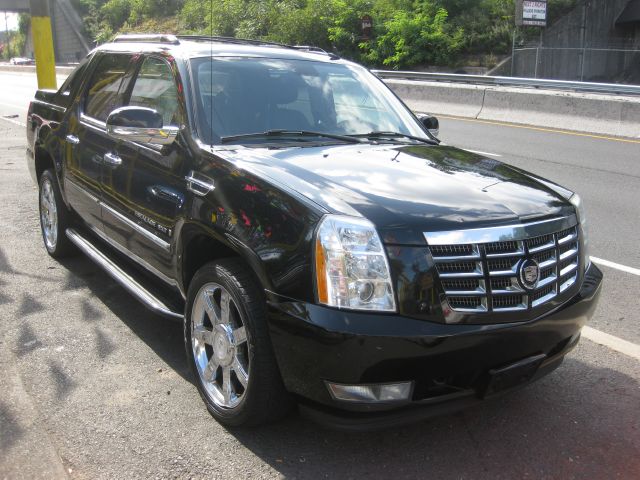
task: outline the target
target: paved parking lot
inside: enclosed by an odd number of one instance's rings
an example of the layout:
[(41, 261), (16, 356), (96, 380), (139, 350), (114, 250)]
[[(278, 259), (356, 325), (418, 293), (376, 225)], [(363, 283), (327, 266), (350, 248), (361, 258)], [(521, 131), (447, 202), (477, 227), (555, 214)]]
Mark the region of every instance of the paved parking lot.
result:
[[(456, 478), (636, 479), (640, 477), (640, 359), (584, 339), (558, 371), (528, 388), (467, 411), (410, 426), (367, 434), (347, 434), (323, 429), (295, 414), (281, 423), (257, 429), (227, 430), (210, 418), (191, 381), (183, 351), (181, 325), (151, 314), (83, 256), (59, 263), (48, 257), (41, 243), (37, 214), (37, 194), (24, 162), (24, 127), (0, 119), (0, 373), (0, 478), (212, 478), (236, 476), (242, 478)], [(610, 143), (611, 155), (597, 165), (572, 147), (573, 140), (595, 155), (598, 151), (587, 143), (596, 139), (567, 138), (562, 156), (553, 152), (554, 138), (543, 144), (530, 132), (445, 119), (442, 130), (445, 139), (536, 171), (585, 192), (593, 231), (592, 255), (639, 268), (637, 195), (640, 190), (640, 144)], [(592, 327), (635, 344), (640, 344), (640, 276), (603, 266), (607, 281)], [(0, 96), (0, 115), (10, 115), (13, 111)], [(529, 141), (537, 156), (521, 154)]]

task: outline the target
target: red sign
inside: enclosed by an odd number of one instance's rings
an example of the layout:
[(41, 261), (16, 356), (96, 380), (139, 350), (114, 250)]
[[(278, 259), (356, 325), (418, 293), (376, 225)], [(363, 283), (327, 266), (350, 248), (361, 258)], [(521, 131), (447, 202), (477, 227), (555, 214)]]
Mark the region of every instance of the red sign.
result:
[(373, 26), (373, 21), (370, 15), (364, 15), (361, 20), (363, 38), (368, 40), (371, 36), (371, 34)]

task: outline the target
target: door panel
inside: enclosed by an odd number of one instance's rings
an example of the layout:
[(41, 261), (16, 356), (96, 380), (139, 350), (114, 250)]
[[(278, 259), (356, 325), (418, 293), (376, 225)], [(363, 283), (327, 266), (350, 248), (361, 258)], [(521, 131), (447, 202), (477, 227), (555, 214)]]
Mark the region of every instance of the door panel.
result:
[(96, 151), (99, 147), (91, 130), (76, 121), (74, 126), (66, 136), (66, 152), (65, 185), (68, 201), (80, 217), (91, 226), (98, 229), (102, 229), (102, 222), (99, 202), (101, 194), (101, 160)]
[(67, 123), (69, 127), (66, 136), (65, 165), (65, 185), (69, 201), (72, 207), (87, 224), (96, 230), (102, 230), (102, 215), (100, 201), (102, 197), (102, 173), (105, 154), (109, 153), (115, 141), (107, 136), (104, 122), (111, 111), (124, 103), (124, 94), (132, 76), (132, 55), (116, 54), (102, 54), (95, 58), (96, 65), (83, 95), (79, 97), (77, 104), (73, 106)]
[(179, 148), (171, 148), (172, 152), (162, 153), (143, 146), (120, 146), (118, 153), (122, 159), (122, 164), (119, 168), (104, 169), (104, 195), (106, 207), (103, 213), (105, 232), (113, 239), (166, 275), (170, 275), (173, 270), (171, 251), (171, 246), (177, 218), (183, 208), (185, 196), (185, 185), (182, 157)]
[[(182, 215), (186, 191), (186, 155), (181, 146), (180, 134), (173, 145), (163, 147), (124, 141), (114, 150), (122, 161), (117, 167), (109, 168), (105, 165), (103, 169), (103, 194), (106, 206), (103, 211), (105, 233), (163, 275), (165, 281), (175, 276), (172, 253), (173, 240), (177, 218)], [(135, 78), (128, 106), (142, 106), (155, 109), (163, 116), (164, 125), (181, 125), (182, 113), (178, 104), (178, 92), (171, 68), (162, 58), (146, 57)]]

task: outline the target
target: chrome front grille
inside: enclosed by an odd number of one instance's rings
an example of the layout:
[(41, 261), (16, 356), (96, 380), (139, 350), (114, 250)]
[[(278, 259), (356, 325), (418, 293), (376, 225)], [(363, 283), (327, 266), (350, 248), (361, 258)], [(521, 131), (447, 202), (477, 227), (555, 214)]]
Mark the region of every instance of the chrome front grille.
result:
[[(525, 225), (453, 232), (425, 233), (440, 279), (449, 308), (455, 311), (475, 313), (520, 311), (536, 308), (548, 302), (564, 292), (577, 281), (579, 269), (579, 231), (575, 216), (556, 219)], [(528, 288), (520, 277), (522, 264), (529, 259), (535, 260), (539, 268), (537, 286)], [(458, 240), (465, 243), (452, 243)]]

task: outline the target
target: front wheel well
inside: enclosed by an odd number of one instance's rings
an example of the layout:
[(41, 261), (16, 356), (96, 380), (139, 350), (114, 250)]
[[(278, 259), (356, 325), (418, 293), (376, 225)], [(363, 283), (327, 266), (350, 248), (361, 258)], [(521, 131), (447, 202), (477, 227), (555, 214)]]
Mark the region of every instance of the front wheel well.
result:
[(183, 252), (182, 273), (185, 291), (187, 290), (196, 272), (205, 264), (213, 261), (225, 258), (241, 258), (237, 252), (221, 242), (211, 237), (204, 235), (199, 235), (190, 239), (184, 246)]

